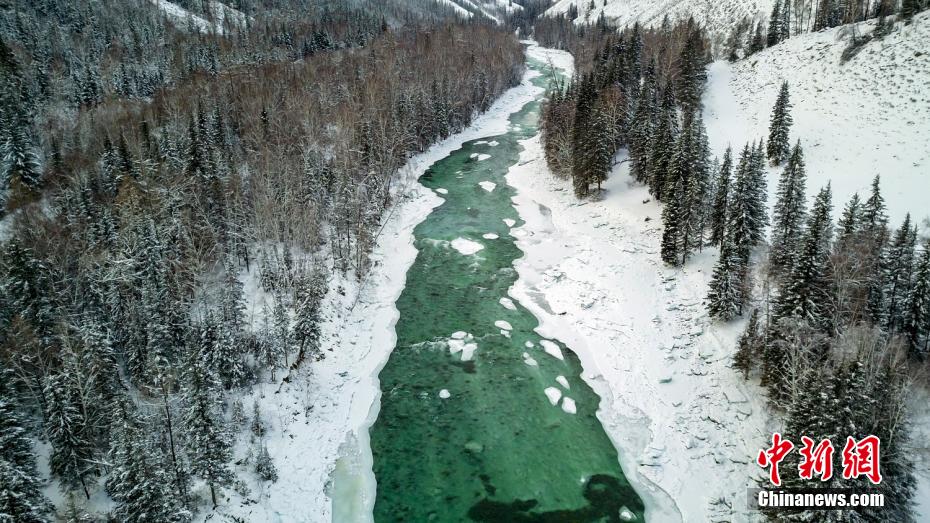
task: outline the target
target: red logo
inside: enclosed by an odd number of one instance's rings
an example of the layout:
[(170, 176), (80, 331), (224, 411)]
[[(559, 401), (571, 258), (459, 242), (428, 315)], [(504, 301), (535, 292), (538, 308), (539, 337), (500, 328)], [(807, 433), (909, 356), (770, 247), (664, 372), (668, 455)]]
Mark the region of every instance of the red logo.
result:
[[(870, 435), (858, 441), (849, 436), (841, 454), (842, 462), (842, 478), (847, 479), (855, 479), (865, 475), (873, 484), (879, 484), (882, 479), (880, 471), (880, 439), (876, 436)], [(822, 482), (833, 478), (833, 465), (834, 447), (831, 441), (825, 438), (815, 445), (815, 440), (806, 436), (801, 436), (802, 446), (798, 449), (802, 459), (798, 466), (799, 477), (803, 479), (812, 479), (817, 475)], [(780, 433), (773, 433), (771, 447), (759, 451), (756, 462), (761, 467), (770, 469), (770, 482), (776, 486), (781, 486), (781, 477), (778, 464), (796, 447), (791, 441), (784, 439)]]

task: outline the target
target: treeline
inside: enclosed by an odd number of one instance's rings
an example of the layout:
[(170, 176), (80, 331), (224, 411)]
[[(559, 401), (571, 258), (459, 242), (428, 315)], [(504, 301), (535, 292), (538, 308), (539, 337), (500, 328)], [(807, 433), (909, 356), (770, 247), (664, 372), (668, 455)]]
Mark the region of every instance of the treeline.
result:
[[(43, 496), (30, 438), (49, 441), (51, 474), (72, 501), (61, 516), (77, 521), (84, 517), (81, 500), (104, 487), (115, 505), (109, 517), (119, 521), (189, 521), (202, 502), (193, 486), (205, 482), (216, 506), (225, 487), (245, 488), (232, 471), (232, 442), (251, 417), (253, 448), (245, 463), (263, 480), (273, 480), (276, 472), (262, 441), (264, 423), (256, 406), (249, 417), (235, 392), (323, 354), (320, 324), (330, 275), (336, 271), (362, 278), (399, 169), (411, 155), (460, 129), (522, 76), (522, 50), (511, 32), (475, 22), (394, 27), (384, 19), (350, 11), (254, 11), (246, 24), (227, 26), (222, 34), (177, 27), (147, 3), (42, 1), (0, 6), (0, 115), (3, 159), (0, 177), (5, 215), (0, 223), (0, 407), (3, 444), (0, 451), (0, 520), (47, 521), (52, 508)], [(273, 298), (263, 311), (247, 317), (242, 272), (257, 273), (261, 290)], [(138, 86), (133, 71), (151, 71), (155, 82), (138, 92), (123, 91), (123, 85)]]
[[(631, 160), (637, 178), (648, 183), (654, 195), (662, 201), (668, 192), (691, 190), (683, 186), (673, 187), (677, 182), (667, 175), (673, 142), (665, 139), (683, 124), (692, 129), (700, 129), (700, 98), (706, 79), (704, 71), (708, 58), (703, 31), (690, 19), (675, 28), (643, 31), (638, 25), (616, 36), (608, 34), (602, 39), (588, 69), (583, 66), (567, 86), (557, 88), (550, 94), (543, 110), (542, 125), (545, 155), (550, 167), (556, 175), (572, 178), (576, 196), (588, 195), (593, 185), (599, 188), (613, 166), (613, 158), (620, 147), (629, 147)], [(582, 37), (569, 47), (580, 48), (592, 45)], [(696, 137), (694, 147), (699, 147), (700, 138)], [(690, 178), (691, 174), (682, 172), (683, 177)]]
[(877, 25), (873, 34), (861, 39), (854, 31), (851, 46), (855, 48), (873, 36), (879, 37), (892, 29), (896, 20), (908, 21), (916, 14), (930, 6), (926, 0), (857, 0), (853, 1), (837, 0), (776, 0), (767, 21), (745, 18), (733, 25), (723, 45), (723, 53), (731, 62), (776, 45), (792, 36), (813, 31), (819, 31), (843, 25), (859, 23), (872, 18), (877, 19)]

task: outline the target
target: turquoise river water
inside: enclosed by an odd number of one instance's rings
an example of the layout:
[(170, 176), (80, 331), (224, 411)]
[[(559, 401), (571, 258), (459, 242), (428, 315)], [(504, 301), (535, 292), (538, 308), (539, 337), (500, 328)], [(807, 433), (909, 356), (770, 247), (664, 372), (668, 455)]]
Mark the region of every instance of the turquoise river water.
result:
[[(379, 377), (383, 394), (378, 417), (370, 432), (377, 489), (374, 516), (376, 522), (574, 522), (644, 520), (644, 505), (621, 471), (616, 450), (595, 415), (600, 399), (581, 379), (582, 366), (573, 352), (557, 340), (545, 340), (534, 332), (539, 321), (519, 303), (501, 300), (518, 277), (512, 263), (522, 256), (505, 220), (522, 223), (511, 201), (514, 191), (504, 181), (508, 169), (517, 163), (522, 141), (537, 133), (541, 96), (510, 115), (507, 133), (471, 141), (430, 167), (419, 181), (431, 189), (445, 189), (444, 200), (415, 230), (416, 260), (407, 275), (406, 286), (398, 300), (397, 344)], [(554, 75), (545, 64), (531, 60), (528, 66), (542, 73), (533, 83), (546, 88)], [(465, 239), (484, 248), (466, 255), (455, 248)]]

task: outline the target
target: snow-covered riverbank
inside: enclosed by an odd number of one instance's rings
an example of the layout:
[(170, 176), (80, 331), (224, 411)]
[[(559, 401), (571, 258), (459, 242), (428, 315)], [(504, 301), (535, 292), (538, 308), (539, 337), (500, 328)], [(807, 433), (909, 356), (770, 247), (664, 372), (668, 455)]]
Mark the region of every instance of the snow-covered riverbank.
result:
[[(472, 126), (409, 160), (395, 189), (396, 204), (386, 220), (372, 257), (373, 269), (361, 286), (352, 278), (333, 281), (324, 310), (329, 311), (323, 326), (325, 360), (307, 365), (287, 385), (269, 384), (257, 388), (252, 396), (242, 399), (248, 413), (253, 400), (257, 400), (270, 430), (265, 440), (281, 477), (271, 485), (248, 484), (251, 491), (246, 497), (235, 493), (219, 510), (241, 517), (251, 522), (330, 521), (370, 521), (374, 497), (374, 478), (371, 471), (371, 452), (368, 443), (368, 428), (377, 416), (380, 392), (377, 376), (394, 346), (397, 311), (394, 303), (404, 287), (407, 271), (418, 253), (413, 245), (413, 230), (441, 201), (440, 196), (418, 184), (417, 179), (429, 166), (470, 140), (506, 132), (509, 116), (540, 93), (530, 82), (538, 74), (528, 70), (520, 85), (506, 92), (487, 112), (477, 118)], [(248, 279), (246, 291), (252, 300), (251, 309), (261, 311), (263, 296), (253, 278)], [(245, 455), (244, 447), (237, 455)]]

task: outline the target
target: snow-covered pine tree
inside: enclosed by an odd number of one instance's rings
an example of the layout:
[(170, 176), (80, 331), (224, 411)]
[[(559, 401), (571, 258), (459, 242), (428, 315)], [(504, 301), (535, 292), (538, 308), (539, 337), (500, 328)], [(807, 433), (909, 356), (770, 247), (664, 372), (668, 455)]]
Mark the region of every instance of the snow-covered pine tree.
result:
[(771, 267), (775, 274), (780, 274), (787, 269), (794, 256), (798, 240), (803, 227), (806, 214), (805, 194), (806, 186), (806, 177), (802, 149), (799, 141), (793, 149), (785, 169), (780, 177), (776, 194), (776, 202), (773, 208), (773, 222), (770, 258)]
[(692, 17), (687, 21), (688, 35), (677, 61), (678, 74), (675, 86), (677, 99), (685, 113), (695, 113), (700, 111), (702, 96), (706, 82), (706, 70), (705, 65), (707, 61), (705, 43), (700, 28)]
[(882, 274), (884, 302), (886, 306), (884, 313), (884, 328), (889, 332), (896, 332), (901, 329), (904, 318), (904, 312), (907, 308), (906, 300), (910, 293), (912, 278), (916, 238), (916, 229), (911, 228), (911, 218), (908, 212), (903, 223), (894, 236), (882, 258), (881, 268)]
[(747, 164), (746, 173), (747, 180), (746, 191), (747, 212), (751, 218), (752, 226), (750, 240), (753, 246), (761, 244), (765, 241), (765, 229), (769, 224), (769, 214), (767, 208), (768, 193), (767, 188), (767, 176), (765, 170), (765, 162), (762, 142), (761, 140), (751, 149)]
[(276, 292), (274, 296), (274, 305), (272, 315), (272, 339), (278, 346), (283, 353), (285, 367), (289, 364), (288, 360), (289, 352), (293, 338), (291, 328), (291, 321), (287, 311), (284, 305), (284, 300), (282, 292)]
[(636, 103), (628, 134), (628, 144), (630, 163), (630, 173), (633, 178), (642, 183), (648, 182), (648, 165), (650, 146), (659, 116), (659, 104), (658, 100), (655, 59), (651, 59), (645, 70), (642, 83)]
[(1, 144), (0, 153), (0, 191), (8, 187), (13, 195), (25, 192), (37, 192), (41, 186), (42, 170), (30, 133), (29, 127), (25, 117), (15, 117), (10, 119), (5, 143)]
[(765, 35), (763, 31), (762, 21), (758, 21), (755, 28), (752, 39), (751, 38), (746, 56), (756, 53), (764, 49), (766, 44)]
[[(784, 38), (782, 32), (782, 25), (781, 21), (782, 13), (782, 0), (776, 0), (769, 18), (766, 46), (771, 47), (781, 42)], [(790, 2), (792, 0), (785, 0), (786, 2)]]
[(746, 293), (747, 288), (746, 281), (748, 277), (748, 258), (743, 258), (730, 244), (734, 236), (727, 234), (720, 247), (720, 254), (711, 279), (707, 301), (707, 307), (709, 316), (725, 321), (742, 314), (743, 307), (747, 298)]
[(322, 301), (327, 291), (327, 282), (323, 271), (318, 269), (308, 283), (302, 286), (299, 298), (300, 302), (295, 312), (295, 317), (293, 329), (293, 335), (295, 340), (299, 345), (297, 360), (301, 362), (307, 352), (315, 356), (320, 355), (321, 317)]
[(258, 451), (256, 456), (255, 469), (256, 474), (264, 481), (275, 482), (278, 480), (278, 473), (276, 468), (265, 443), (258, 444)]
[(668, 178), (672, 165), (674, 154), (679, 132), (678, 119), (673, 86), (669, 84), (665, 88), (658, 123), (655, 127), (652, 142), (649, 148), (650, 152), (648, 174), (648, 183), (650, 191), (657, 200), (665, 201), (665, 191), (668, 186)]
[(18, 411), (13, 392), (14, 377), (11, 370), (0, 371), (0, 486), (0, 522), (43, 523), (49, 521), (48, 515), (52, 506), (42, 492), (42, 480), (37, 469), (34, 450), (28, 435), (24, 418)]
[(767, 157), (774, 165), (779, 165), (787, 159), (790, 152), (790, 128), (792, 124), (792, 118), (790, 112), (791, 107), (789, 97), (789, 89), (787, 81), (783, 81), (771, 116), (768, 141), (767, 144)]
[(43, 393), (45, 404), (45, 425), (46, 435), (53, 448), (48, 461), (52, 474), (59, 478), (64, 489), (71, 490), (81, 487), (86, 497), (90, 498), (88, 483), (89, 476), (94, 472), (95, 452), (94, 444), (88, 436), (88, 427), (72, 381), (80, 376), (68, 376), (59, 374), (46, 376)]
[(173, 481), (164, 464), (166, 460), (148, 434), (146, 423), (140, 417), (128, 396), (119, 400), (112, 426), (112, 434), (108, 460), (112, 467), (106, 483), (107, 491), (116, 504), (115, 515), (119, 520), (129, 523), (183, 523), (191, 520), (191, 513), (185, 509), (183, 500), (172, 486)]
[(676, 176), (671, 181), (671, 187), (668, 191), (668, 201), (662, 211), (663, 231), (660, 248), (662, 260), (668, 265), (677, 266), (681, 265), (682, 257), (680, 250), (680, 241), (682, 234), (681, 226), (683, 197), (681, 197), (683, 181), (680, 177)]
[(909, 343), (909, 354), (916, 359), (922, 359), (928, 357), (928, 345), (930, 345), (930, 241), (924, 244), (916, 265), (913, 285), (907, 300), (907, 309), (904, 317), (903, 332)]
[(832, 206), (830, 185), (826, 185), (818, 194), (814, 201), (804, 234), (793, 261), (790, 270), (774, 304), (774, 316), (779, 319), (793, 317), (805, 321), (829, 334), (834, 332), (832, 304), (834, 303), (829, 278), (829, 262), (828, 257), (833, 227), (830, 214)]
[(727, 208), (729, 204), (729, 194), (731, 182), (732, 162), (732, 148), (728, 146), (724, 154), (723, 161), (718, 170), (714, 187), (714, 194), (713, 201), (710, 212), (710, 244), (716, 246), (720, 246), (726, 234), (727, 226)]
[(214, 508), (218, 503), (216, 488), (228, 485), (233, 481), (234, 475), (228, 466), (232, 456), (232, 442), (222, 415), (218, 410), (218, 406), (222, 404), (220, 389), (220, 380), (212, 366), (210, 355), (204, 352), (206, 346), (203, 342), (199, 348), (192, 351), (186, 363), (184, 397), (184, 420), (187, 454), (190, 458), (191, 472), (205, 480), (209, 486)]
[(761, 355), (760, 346), (761, 339), (760, 332), (759, 319), (760, 313), (758, 308), (755, 308), (750, 315), (750, 318), (746, 328), (739, 338), (736, 351), (733, 360), (733, 367), (743, 374), (744, 379), (748, 379), (750, 372), (755, 368), (758, 363), (758, 359)]

